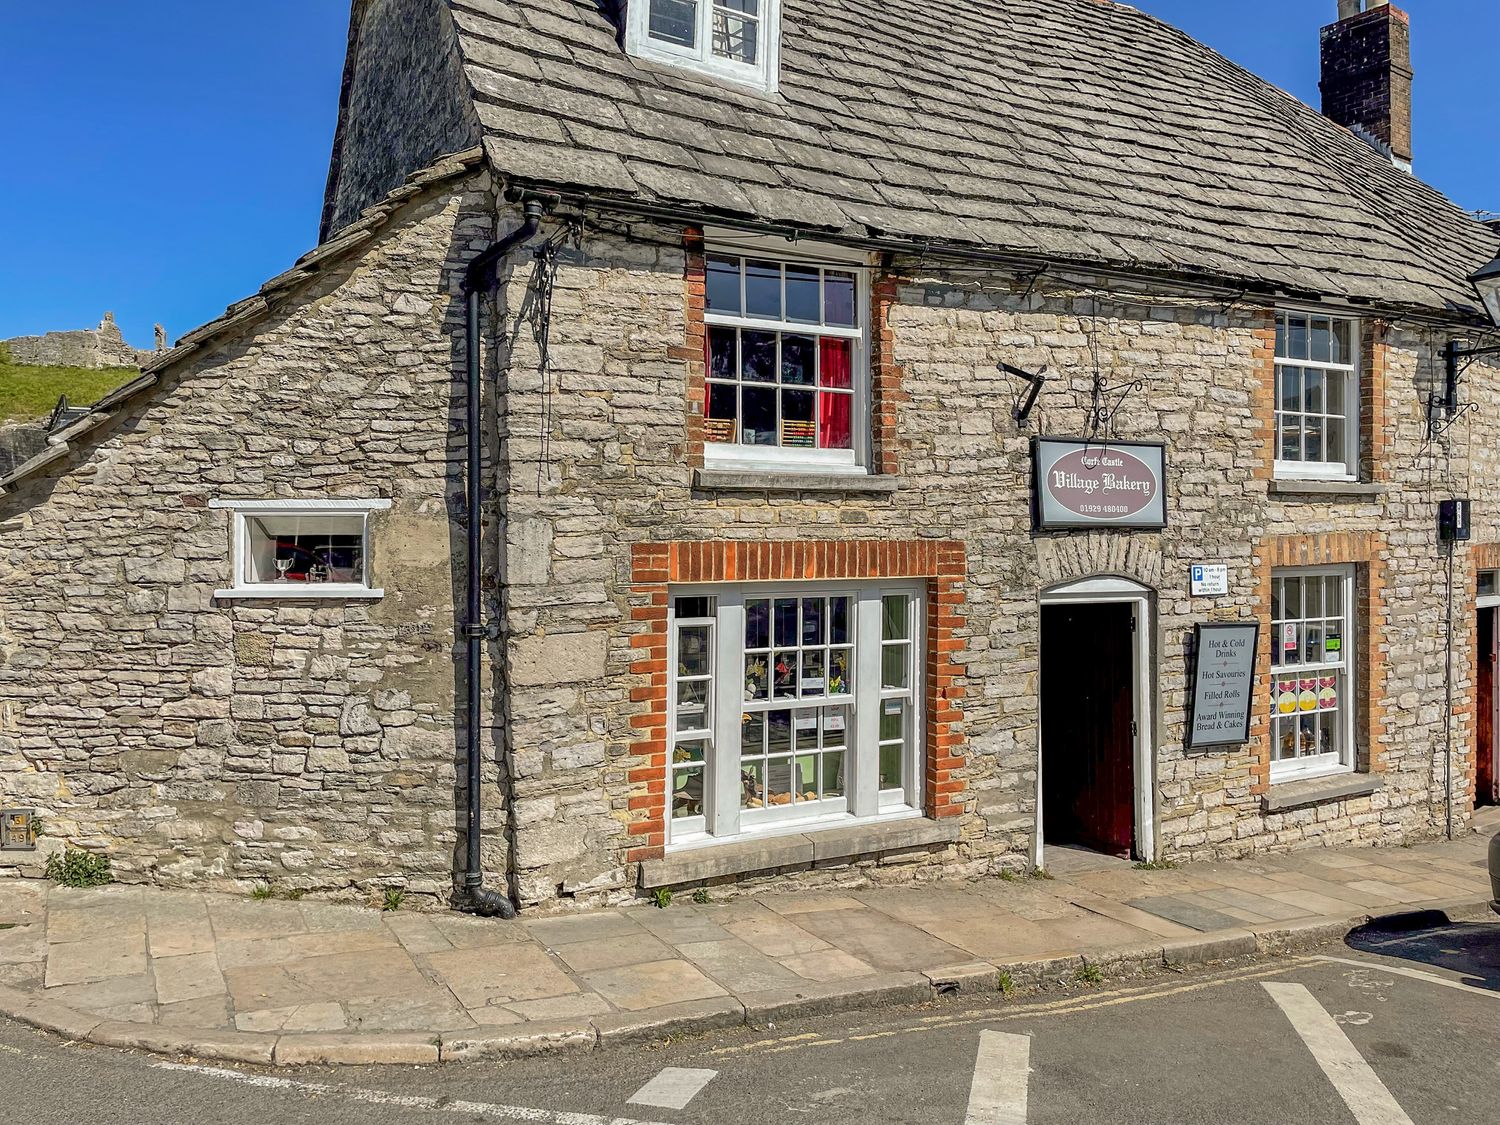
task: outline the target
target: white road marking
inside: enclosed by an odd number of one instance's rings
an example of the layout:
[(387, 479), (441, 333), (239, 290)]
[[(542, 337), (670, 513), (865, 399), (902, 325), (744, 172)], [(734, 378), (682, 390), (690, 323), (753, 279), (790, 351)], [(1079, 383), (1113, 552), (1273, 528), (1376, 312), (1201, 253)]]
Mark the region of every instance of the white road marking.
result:
[(717, 1070), (669, 1067), (664, 1069), (630, 1098), (627, 1103), (679, 1110), (685, 1108), (718, 1074)]
[(1316, 960), (1355, 966), (1363, 969), (1400, 975), (1490, 998), (1500, 998), (1500, 992), (1470, 985), (1434, 974), (1406, 967), (1331, 956), (1315, 956)]
[(1302, 984), (1264, 981), (1263, 985), (1286, 1016), (1326, 1076), (1343, 1099), (1359, 1125), (1413, 1125), (1410, 1119), (1334, 1020)]
[(549, 1125), (663, 1125), (658, 1123), (627, 1118), (549, 1110), (410, 1095), (317, 1082), (307, 1082), (267, 1075), (251, 1074), (223, 1068), (165, 1062), (150, 1064), (157, 1069), (192, 1073), (258, 1088), (311, 1094), (371, 1104), (456, 1113)]
[(1028, 1100), (1030, 1036), (981, 1030), (965, 1125), (1026, 1125)]

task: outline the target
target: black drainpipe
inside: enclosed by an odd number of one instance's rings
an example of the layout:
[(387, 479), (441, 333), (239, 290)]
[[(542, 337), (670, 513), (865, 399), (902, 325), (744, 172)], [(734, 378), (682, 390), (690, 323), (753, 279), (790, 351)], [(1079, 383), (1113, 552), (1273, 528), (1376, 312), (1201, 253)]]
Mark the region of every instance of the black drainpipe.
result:
[(466, 860), (460, 909), (483, 916), (516, 917), (516, 908), (507, 895), (485, 887), (481, 857), (481, 810), (482, 756), (481, 733), (482, 688), (482, 645), (487, 633), (482, 614), (480, 565), (482, 536), (482, 375), (480, 300), (496, 282), (496, 267), (512, 249), (526, 242), (538, 232), (543, 209), (541, 200), (526, 200), (522, 225), (479, 254), (467, 268), (462, 286), (466, 301), (466, 421), (468, 442), (466, 472), (467, 537), (466, 556), (467, 601), (466, 606), (467, 761)]

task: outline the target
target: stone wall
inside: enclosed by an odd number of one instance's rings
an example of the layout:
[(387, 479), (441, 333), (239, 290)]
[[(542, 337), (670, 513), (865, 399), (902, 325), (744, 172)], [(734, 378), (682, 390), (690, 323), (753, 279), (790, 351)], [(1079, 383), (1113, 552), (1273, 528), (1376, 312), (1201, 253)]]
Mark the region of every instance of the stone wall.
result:
[[(889, 861), (777, 877), (779, 885), (976, 875), (1032, 863), (1037, 778), (1040, 593), (1077, 578), (1118, 574), (1150, 587), (1156, 840), (1164, 857), (1227, 857), (1322, 843), (1419, 840), (1442, 825), (1443, 560), (1432, 529), (1436, 498), (1464, 485), (1479, 495), (1500, 485), (1472, 444), (1488, 440), (1479, 420), (1429, 444), (1418, 404), (1442, 371), (1431, 332), (1372, 324), (1367, 353), (1375, 480), (1344, 495), (1288, 495), (1270, 480), (1271, 311), (1226, 299), (1135, 295), (1088, 278), (1034, 280), (898, 262), (882, 296), (883, 457), (899, 478), (893, 493), (721, 492), (692, 485), (693, 290), (681, 231), (590, 218), (582, 243), (559, 262), (545, 371), (538, 346), (533, 259), (522, 254), (497, 294), (485, 584), (502, 630), (488, 671), (486, 864), (528, 907), (561, 908), (634, 896), (633, 846), (656, 806), (638, 733), (656, 724), (654, 687), (634, 657), (653, 627), (631, 569), (635, 545), (672, 542), (956, 541), (963, 544), (962, 616), (952, 634), (958, 844)], [(460, 845), (454, 598), (463, 581), (452, 548), (462, 533), (459, 267), (494, 235), (493, 196), (473, 185), (415, 202), (343, 268), (254, 326), (179, 365), (65, 475), (30, 481), (0, 504), (0, 799), (43, 809), (49, 848), (66, 838), (111, 852), (125, 877), (242, 887), (258, 880), (361, 899), (397, 883), (431, 904), (447, 894)], [(1267, 813), (1265, 675), (1249, 746), (1211, 753), (1184, 752), (1188, 640), (1197, 621), (1265, 618), (1269, 567), (1300, 557), (1349, 558), (1367, 590), (1370, 700), (1361, 717), (1360, 760), (1384, 781), (1377, 793)], [(373, 532), (380, 603), (222, 603), (211, 596), (228, 578), (227, 519), (210, 498), (390, 496)], [(1167, 442), (1170, 525), (1160, 532), (1033, 533), (1029, 508), (1031, 435), (1084, 432), (1096, 369), (1117, 390), (1116, 435)], [(1458, 775), (1471, 767), (1470, 637), (1457, 636)], [(1017, 428), (1011, 410), (1023, 387), (996, 367), (1000, 359), (1049, 377), (1029, 426)], [(1187, 568), (1200, 560), (1229, 564), (1230, 596), (1190, 599)]]
[[(462, 303), (456, 294), (463, 264), (493, 236), (494, 203), (486, 183), (449, 185), (407, 206), (355, 256), (321, 274), (254, 326), (219, 340), (170, 369), (64, 475), (30, 479), (0, 501), (0, 803), (38, 807), (44, 816), (44, 850), (68, 841), (110, 853), (124, 879), (247, 890), (255, 881), (367, 900), (386, 885), (404, 885), (417, 901), (447, 899), (459, 837), (461, 731), (456, 728), (454, 598), (463, 578), (452, 547), (462, 532)], [(392, 508), (372, 516), (372, 578), (387, 591), (381, 601), (221, 601), (213, 591), (229, 585), (229, 513), (206, 506), (213, 498), (388, 497)], [(485, 856), (492, 870), (505, 870), (504, 836), (497, 830)], [(501, 824), (498, 778), (490, 778), (490, 826)], [(6, 852), (0, 867), (35, 860)]]
[(14, 363), (30, 365), (80, 367), (94, 369), (121, 367), (139, 367), (153, 356), (156, 352), (138, 350), (127, 345), (111, 311), (106, 313), (97, 329), (55, 332), (0, 341)]
[[(931, 271), (902, 281), (889, 311), (890, 345), (903, 382), (896, 418), (900, 487), (891, 496), (719, 492), (692, 487), (687, 391), (694, 379), (683, 232), (635, 227), (628, 235), (593, 235), (558, 271), (547, 376), (529, 330), (514, 333), (502, 387), (505, 617), (511, 666), (531, 669), (506, 699), (517, 769), (518, 883), (525, 903), (630, 894), (629, 835), (651, 804), (631, 748), (652, 688), (628, 671), (645, 610), (630, 599), (630, 544), (713, 538), (744, 541), (955, 538), (967, 545), (964, 723), (967, 801), (958, 853), (860, 870), (857, 878), (914, 878), (927, 861), (957, 875), (1028, 864), (1035, 817), (1040, 593), (1048, 587), (1100, 573), (1130, 577), (1154, 590), (1152, 688), (1158, 854), (1178, 858), (1225, 857), (1320, 843), (1391, 842), (1428, 837), (1441, 825), (1442, 637), (1434, 622), (1442, 570), (1432, 525), (1436, 499), (1465, 464), (1443, 443), (1427, 446), (1413, 406), (1431, 381), (1432, 344), (1415, 333), (1390, 330), (1380, 345), (1381, 485), (1342, 497), (1270, 494), (1271, 311), (1219, 298), (1124, 298), (1085, 278), (1066, 283)], [(1270, 559), (1289, 537), (1355, 529), (1382, 535), (1360, 574), (1381, 566), (1378, 709), (1361, 714), (1359, 759), (1384, 771), (1380, 792), (1293, 811), (1266, 813), (1268, 682), (1259, 681), (1255, 739), (1241, 750), (1186, 753), (1187, 652), (1195, 622), (1266, 616)], [(1079, 435), (1086, 429), (1095, 364), (1113, 387), (1141, 382), (1118, 406), (1117, 436), (1168, 442), (1170, 524), (1163, 532), (1033, 534), (1030, 523), (1031, 434)], [(1018, 430), (1010, 413), (1022, 387), (995, 367), (1000, 359), (1050, 376), (1029, 428)], [(1188, 597), (1188, 566), (1202, 560), (1229, 564), (1231, 595), (1209, 600)], [(521, 268), (505, 294), (511, 311), (523, 306), (530, 272)], [(1462, 672), (1455, 692), (1461, 709), (1470, 688)], [(836, 872), (777, 879), (836, 880)]]
[(462, 70), (453, 19), (444, 0), (354, 0), (338, 127), (325, 200), (322, 237), (329, 238), (358, 217), (361, 211), (401, 185), (408, 175), (430, 165), (438, 156), (463, 151), (478, 143), (478, 127)]
[(45, 425), (28, 424), (0, 426), (0, 478), (7, 476), (19, 465), (46, 450), (48, 429)]

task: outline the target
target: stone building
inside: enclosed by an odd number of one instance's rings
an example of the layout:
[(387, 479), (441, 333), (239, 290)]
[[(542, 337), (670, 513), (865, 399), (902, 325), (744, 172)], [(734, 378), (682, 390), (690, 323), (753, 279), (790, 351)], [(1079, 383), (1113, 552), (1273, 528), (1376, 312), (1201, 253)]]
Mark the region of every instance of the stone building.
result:
[[(64, 841), (109, 852), (126, 878), (242, 888), (259, 881), (359, 899), (396, 884), (431, 902), (464, 901), (478, 874), (526, 909), (617, 901), (657, 886), (890, 881), (1026, 870), (1067, 845), (1150, 859), (1228, 858), (1301, 847), (1418, 840), (1462, 824), (1493, 793), (1493, 621), (1500, 542), (1494, 362), (1446, 356), (1496, 339), (1476, 284), (1500, 238), (1398, 165), (1406, 16), (1391, 6), (1355, 4), (1325, 36), (1327, 118), (1150, 16), (1099, 0), (975, 0), (952, 9), (783, 0), (737, 5), (629, 0), (614, 18), (591, 0), (356, 0), (320, 248), (158, 360), (0, 486), (0, 797), (42, 815), (39, 850), (0, 853), (21, 871)], [(1468, 540), (1439, 538), (1440, 501), (1473, 497)], [(481, 407), (480, 509), (467, 500), (469, 407)], [(480, 615), (468, 611), (468, 531), (478, 518)], [(483, 807), (478, 857), (466, 854), (473, 795)], [(1338, 42), (1363, 43), (1365, 68), (1345, 67)], [(1341, 73), (1387, 94), (1343, 97)], [(472, 733), (481, 755), (478, 789), (466, 782)], [(482, 400), (468, 394), (469, 357), (479, 360)]]
[(141, 366), (165, 350), (165, 330), (158, 324), (155, 330), (155, 351), (137, 350), (126, 342), (112, 312), (106, 312), (98, 328), (69, 331), (56, 331), (34, 336), (15, 337), (0, 342), (14, 363), (32, 365), (80, 367), (94, 369)]

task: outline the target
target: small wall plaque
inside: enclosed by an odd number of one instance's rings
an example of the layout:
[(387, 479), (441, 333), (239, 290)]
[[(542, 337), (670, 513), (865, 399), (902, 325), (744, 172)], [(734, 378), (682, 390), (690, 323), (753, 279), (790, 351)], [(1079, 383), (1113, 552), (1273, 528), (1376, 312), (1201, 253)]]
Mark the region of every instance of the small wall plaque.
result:
[(36, 850), (36, 819), (34, 809), (7, 809), (0, 811), (0, 850)]

